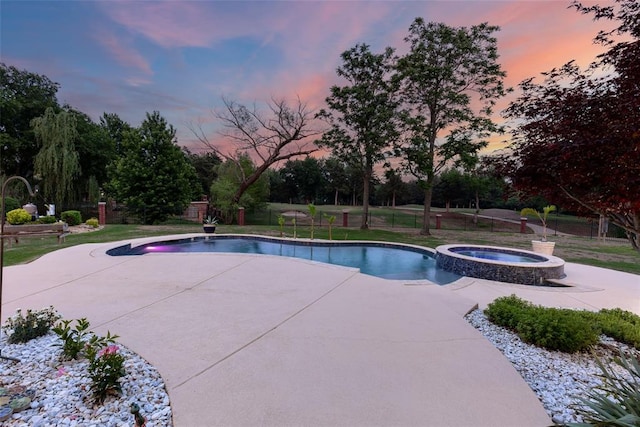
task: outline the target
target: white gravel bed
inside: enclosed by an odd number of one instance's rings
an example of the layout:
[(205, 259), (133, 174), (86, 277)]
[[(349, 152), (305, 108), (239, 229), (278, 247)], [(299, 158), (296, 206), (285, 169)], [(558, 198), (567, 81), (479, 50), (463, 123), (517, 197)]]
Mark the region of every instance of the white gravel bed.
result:
[[(465, 317), (478, 330), (498, 349), (505, 355), (539, 398), (548, 414), (556, 424), (561, 424), (584, 421), (575, 408), (581, 405), (578, 396), (586, 398), (587, 391), (603, 384), (600, 378), (601, 371), (591, 352), (569, 354), (557, 351), (551, 351), (524, 343), (517, 335), (490, 322), (481, 310), (475, 310)], [(601, 337), (601, 344), (597, 350), (598, 357), (610, 361), (613, 356), (617, 356), (620, 349), (638, 356), (639, 352), (606, 337)], [(608, 363), (612, 370), (627, 375), (626, 371), (614, 363)]]
[(35, 392), (30, 407), (13, 415), (1, 425), (8, 426), (50, 427), (55, 426), (100, 426), (127, 427), (135, 425), (129, 406), (134, 403), (139, 404), (141, 414), (147, 419), (146, 427), (172, 426), (172, 416), (169, 399), (164, 382), (157, 370), (137, 354), (118, 344), (119, 352), (125, 356), (125, 365), (126, 375), (121, 379), (122, 395), (118, 397), (108, 397), (102, 405), (94, 405), (91, 400), (90, 383), (87, 360), (61, 361), (61, 347), (55, 344), (62, 342), (56, 335), (51, 333), (43, 337), (21, 344), (7, 344), (4, 335), (0, 343), (3, 356), (11, 356), (21, 361), (0, 360), (0, 387), (10, 389), (19, 385)]

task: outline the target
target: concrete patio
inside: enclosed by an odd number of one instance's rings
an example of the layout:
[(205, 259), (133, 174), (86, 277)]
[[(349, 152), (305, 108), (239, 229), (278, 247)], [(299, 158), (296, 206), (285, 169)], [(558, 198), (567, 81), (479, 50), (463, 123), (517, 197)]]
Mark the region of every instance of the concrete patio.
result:
[(38, 309), (52, 305), (68, 319), (87, 317), (98, 334), (108, 330), (121, 336), (118, 340), (157, 367), (166, 382), (176, 426), (321, 425), (544, 426), (552, 424), (535, 395), (503, 355), (462, 318), (478, 304), (483, 307), (497, 297), (514, 293), (541, 305), (585, 308), (620, 307), (640, 314), (640, 276), (569, 264), (565, 269), (573, 288), (536, 288), (464, 278), (446, 287), (417, 282), (389, 281), (361, 274), (357, 270), (300, 260), (270, 256), (229, 254), (157, 254), (111, 258), (104, 251), (121, 243), (81, 245), (53, 252), (30, 264), (4, 268), (3, 321), (19, 307)]

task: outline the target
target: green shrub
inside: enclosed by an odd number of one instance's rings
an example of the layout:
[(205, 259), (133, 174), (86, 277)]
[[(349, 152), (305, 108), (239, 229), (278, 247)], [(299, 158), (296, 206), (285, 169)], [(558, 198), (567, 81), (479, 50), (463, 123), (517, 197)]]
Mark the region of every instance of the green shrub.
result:
[(533, 307), (530, 302), (523, 300), (512, 294), (511, 296), (498, 298), (488, 305), (485, 313), (490, 321), (506, 328), (515, 331), (517, 326), (525, 311), (530, 309)]
[(599, 331), (593, 323), (583, 317), (581, 312), (567, 309), (533, 307), (524, 312), (516, 328), (517, 333), (524, 341), (549, 350), (556, 350), (569, 353), (585, 350), (599, 342)]
[(640, 317), (634, 313), (617, 308), (615, 309), (604, 309), (597, 313), (596, 319), (598, 326), (604, 335), (606, 335), (620, 342), (625, 343), (640, 350)]
[(22, 208), (17, 208), (19, 209), (14, 209), (8, 212), (7, 213), (7, 221), (9, 224), (16, 225), (24, 224), (30, 222), (31, 222), (32, 218), (31, 214), (29, 214), (26, 210)]
[(588, 391), (586, 398), (580, 398), (585, 407), (578, 406), (577, 411), (583, 418), (583, 423), (571, 423), (567, 426), (577, 427), (596, 426), (640, 426), (640, 361), (632, 356), (627, 357), (620, 351), (620, 357), (613, 360), (626, 371), (627, 375), (621, 375), (604, 365), (600, 359), (596, 360), (602, 372), (599, 376), (602, 380), (602, 385)]
[(79, 211), (75, 210), (68, 210), (70, 211), (65, 211), (61, 213), (61, 220), (65, 222), (70, 226), (74, 226), (79, 225), (82, 223), (81, 213)]
[(52, 224), (56, 222), (58, 220), (54, 217), (56, 216), (42, 216), (38, 218), (37, 222), (41, 224)]
[(529, 302), (521, 299), (514, 295), (507, 297), (502, 297), (489, 304), (485, 312), (490, 321), (513, 331), (518, 334), (523, 341), (552, 350), (557, 350), (567, 352), (574, 352), (586, 349), (598, 342), (599, 330), (595, 322), (589, 320), (586, 316), (587, 312), (564, 309), (546, 308), (533, 305)]
[(99, 223), (98, 219), (94, 218), (89, 218), (85, 223), (93, 228), (97, 228), (99, 227)]
[(15, 209), (17, 209), (21, 207), (20, 202), (16, 199), (12, 197), (5, 197), (4, 211), (5, 213)]
[(35, 338), (46, 335), (57, 320), (61, 318), (52, 305), (48, 308), (35, 311), (27, 309), (26, 316), (23, 316), (21, 309), (16, 310), (16, 315), (6, 320), (3, 329), (7, 335), (7, 341), (10, 343), (23, 343)]

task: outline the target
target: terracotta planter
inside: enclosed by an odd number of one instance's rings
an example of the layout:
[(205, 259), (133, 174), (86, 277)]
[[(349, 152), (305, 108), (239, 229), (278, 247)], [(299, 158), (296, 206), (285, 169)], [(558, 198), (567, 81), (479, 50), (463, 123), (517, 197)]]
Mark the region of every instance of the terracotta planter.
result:
[(547, 255), (553, 255), (554, 248), (555, 246), (555, 242), (542, 241), (538, 241), (534, 240), (532, 242), (531, 240), (532, 246), (533, 253), (534, 252), (539, 253)]

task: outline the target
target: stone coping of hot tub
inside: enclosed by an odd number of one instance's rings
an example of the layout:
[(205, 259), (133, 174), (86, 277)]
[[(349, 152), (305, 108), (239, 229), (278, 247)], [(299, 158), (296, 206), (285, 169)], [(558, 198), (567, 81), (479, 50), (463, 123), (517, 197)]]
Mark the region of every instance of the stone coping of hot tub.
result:
[[(519, 249), (502, 247), (479, 245), (452, 244), (437, 246), (436, 251), (436, 265), (445, 270), (464, 276), (503, 282), (537, 286), (553, 286), (553, 280), (565, 278), (564, 269), (565, 262), (560, 258)], [(510, 254), (519, 254), (542, 259), (542, 262), (514, 262), (488, 259), (469, 256), (453, 251), (453, 247), (460, 250), (478, 250), (491, 251)]]
[[(558, 257), (539, 253), (524, 249), (493, 246), (465, 244), (449, 244), (436, 247), (436, 253), (446, 253), (461, 258), (493, 264), (519, 266), (525, 266), (527, 267), (534, 266), (538, 267), (543, 266), (553, 267), (551, 266), (564, 266), (565, 261)], [(488, 259), (469, 256), (450, 250), (453, 248), (463, 250), (482, 250), (501, 253), (514, 254), (522, 254), (534, 258), (540, 258), (541, 262), (514, 262)]]

